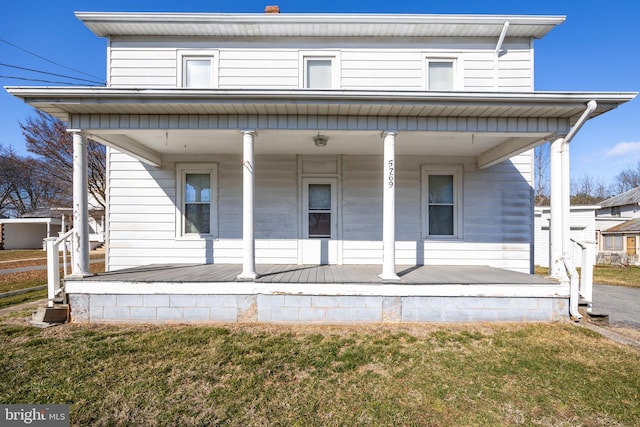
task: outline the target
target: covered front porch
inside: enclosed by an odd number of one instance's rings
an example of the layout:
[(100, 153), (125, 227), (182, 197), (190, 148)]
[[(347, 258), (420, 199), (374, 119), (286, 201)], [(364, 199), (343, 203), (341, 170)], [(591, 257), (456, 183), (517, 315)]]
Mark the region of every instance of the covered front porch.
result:
[(83, 322), (240, 322), (319, 323), (503, 321), (554, 321), (566, 316), (570, 286), (558, 281), (521, 273), (483, 266), (440, 266), (396, 265), (399, 281), (392, 283), (380, 283), (378, 265), (257, 265), (258, 277), (253, 281), (237, 281), (243, 266), (238, 264), (210, 264), (186, 265), (164, 264), (126, 269), (83, 278), (66, 279), (66, 292), (70, 294), (73, 320)]

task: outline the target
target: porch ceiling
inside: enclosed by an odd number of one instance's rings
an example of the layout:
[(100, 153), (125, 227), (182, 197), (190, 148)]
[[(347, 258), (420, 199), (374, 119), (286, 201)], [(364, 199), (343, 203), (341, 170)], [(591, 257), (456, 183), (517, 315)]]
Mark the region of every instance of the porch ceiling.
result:
[[(82, 130), (98, 141), (121, 150), (147, 163), (160, 166), (163, 156), (179, 154), (239, 154), (241, 149), (239, 130), (252, 129), (258, 132), (255, 149), (257, 154), (382, 154), (381, 131), (398, 131), (397, 155), (475, 156), (479, 168), (488, 167), (551, 139), (566, 134), (592, 99), (598, 102), (592, 118), (636, 97), (636, 93), (474, 92), (379, 91), (359, 90), (303, 90), (150, 89), (9, 87), (8, 91), (28, 103), (69, 123), (71, 128)], [(329, 136), (329, 144), (321, 149), (313, 144), (312, 137), (320, 133)]]
[[(308, 154), (383, 155), (381, 131), (333, 130), (319, 132), (311, 130), (264, 130), (258, 129), (255, 146), (256, 155), (273, 154)], [(121, 131), (92, 131), (91, 136), (116, 144), (122, 142), (132, 144), (136, 143), (149, 150), (164, 155), (196, 154), (231, 154), (240, 155), (242, 151), (242, 136), (238, 130), (178, 130), (128, 130), (125, 134)], [(428, 132), (411, 131), (399, 132), (396, 141), (396, 155), (465, 156), (475, 157), (501, 144), (511, 141), (543, 141), (551, 135), (540, 133), (530, 133), (525, 136), (517, 133)], [(328, 137), (328, 144), (324, 147), (316, 147), (312, 138), (320, 133)]]

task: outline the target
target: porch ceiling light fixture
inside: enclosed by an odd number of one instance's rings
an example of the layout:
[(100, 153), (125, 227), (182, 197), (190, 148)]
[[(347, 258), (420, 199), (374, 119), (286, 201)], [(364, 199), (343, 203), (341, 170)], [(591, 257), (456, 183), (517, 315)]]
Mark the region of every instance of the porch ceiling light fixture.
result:
[(329, 138), (327, 138), (329, 137), (324, 135), (318, 134), (313, 137), (313, 139), (315, 146), (319, 147), (323, 147), (326, 146)]

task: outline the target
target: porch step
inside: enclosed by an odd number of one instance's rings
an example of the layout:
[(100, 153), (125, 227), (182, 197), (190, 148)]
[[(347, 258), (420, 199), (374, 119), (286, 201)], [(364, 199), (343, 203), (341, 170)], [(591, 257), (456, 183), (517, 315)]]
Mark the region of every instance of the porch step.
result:
[(65, 323), (69, 320), (69, 306), (66, 304), (59, 304), (52, 307), (38, 307), (36, 311), (33, 312), (30, 324), (37, 327), (44, 328)]

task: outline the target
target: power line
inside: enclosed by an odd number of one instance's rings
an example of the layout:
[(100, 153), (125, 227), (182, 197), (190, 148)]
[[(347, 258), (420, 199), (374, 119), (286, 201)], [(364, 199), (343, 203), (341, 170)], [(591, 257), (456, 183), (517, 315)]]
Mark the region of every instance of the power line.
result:
[(8, 64), (0, 63), (0, 67), (1, 66), (33, 72), (43, 74), (66, 78), (93, 83), (104, 84), (104, 82), (74, 77), (72, 76), (42, 71), (30, 68), (22, 67)]
[(52, 64), (83, 75), (98, 79), (101, 78), (91, 74), (89, 74), (84, 72), (64, 65), (51, 60), (47, 58), (35, 53), (14, 44), (4, 39), (0, 38), (0, 42), (2, 42), (36, 57)]
[(20, 77), (14, 76), (10, 76), (0, 75), (0, 78), (2, 78), (27, 81), (40, 82), (69, 85), (74, 86), (72, 85), (77, 85), (77, 83), (71, 82), (55, 81), (39, 79), (29, 78)]

